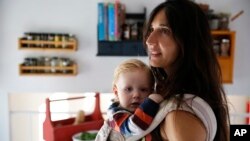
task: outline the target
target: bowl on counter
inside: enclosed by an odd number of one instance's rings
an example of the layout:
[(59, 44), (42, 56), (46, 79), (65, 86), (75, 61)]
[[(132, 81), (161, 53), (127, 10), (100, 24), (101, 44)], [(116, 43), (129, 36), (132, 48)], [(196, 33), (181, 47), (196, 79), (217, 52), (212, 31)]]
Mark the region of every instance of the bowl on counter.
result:
[(76, 134), (72, 136), (73, 141), (94, 141), (96, 136), (98, 132), (98, 130), (91, 130), (89, 131), (76, 133)]

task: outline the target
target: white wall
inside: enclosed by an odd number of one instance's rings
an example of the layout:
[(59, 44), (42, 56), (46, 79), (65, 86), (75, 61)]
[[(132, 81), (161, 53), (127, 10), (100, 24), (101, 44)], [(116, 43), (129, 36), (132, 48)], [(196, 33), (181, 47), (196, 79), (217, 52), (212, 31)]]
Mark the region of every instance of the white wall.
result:
[[(87, 2), (82, 0), (10, 0), (12, 1), (4, 0), (1, 5), (1, 8), (3, 16), (1, 19), (3, 26), (1, 26), (2, 32), (1, 36), (2, 42), (0, 43), (1, 47), (1, 65), (2, 63), (0, 86), (8, 92), (37, 92), (60, 91), (74, 92), (91, 91), (95, 91), (110, 92), (113, 72), (115, 66), (123, 60), (127, 59), (128, 57), (96, 57), (97, 49), (97, 0), (92, 0)], [(78, 67), (79, 74), (75, 77), (39, 77), (19, 76), (18, 67), (19, 63), (23, 62), (24, 58), (28, 56), (39, 56), (41, 55), (46, 55), (50, 56), (57, 55), (70, 57), (78, 63), (79, 69)], [(63, 32), (75, 34), (79, 42), (78, 51), (70, 53), (41, 52), (37, 52), (18, 50), (17, 39), (23, 35), (23, 33), (28, 31), (47, 32)], [(143, 12), (143, 8), (145, 1), (142, 0), (131, 3), (133, 1), (126, 1), (128, 8), (128, 12)], [(147, 5), (154, 6), (156, 2), (147, 2)], [(146, 61), (147, 57), (140, 57), (140, 59)]]
[[(131, 57), (97, 57), (97, 39), (96, 41), (97, 32), (96, 28), (97, 24), (97, 2), (102, 0), (91, 0), (87, 1), (81, 0), (0, 0), (0, 49), (0, 81), (1, 109), (0, 113), (1, 117), (8, 117), (5, 111), (8, 107), (7, 98), (7, 93), (42, 92), (84, 92), (91, 91), (110, 92), (110, 88), (112, 79), (113, 71), (116, 65), (122, 61)], [(242, 0), (238, 1), (232, 0), (197, 0), (197, 2), (205, 2), (211, 5), (211, 8), (220, 11), (225, 11), (234, 14), (243, 9), (245, 13), (235, 21), (230, 24), (231, 29), (236, 31), (236, 43), (234, 69), (234, 83), (225, 85), (227, 94), (232, 95), (250, 95), (249, 89), (250, 79), (250, 67), (248, 62), (250, 49), (249, 47), (250, 19), (250, 11), (248, 7), (250, 4), (250, 0)], [(48, 56), (59, 55), (74, 58), (80, 67), (78, 69), (79, 73), (76, 77), (38, 77), (19, 76), (18, 71), (18, 64), (22, 62), (25, 57), (30, 56), (39, 56), (42, 55)], [(66, 32), (73, 33), (77, 36), (79, 43), (78, 51), (71, 53), (34, 52), (18, 50), (17, 39), (23, 35), (26, 31), (49, 32)], [(127, 12), (142, 12), (143, 5), (147, 7), (149, 13), (153, 7), (164, 0), (153, 0), (149, 1), (141, 0), (120, 0), (127, 5)], [(2, 140), (6, 140), (9, 130), (1, 129)], [(8, 121), (0, 121), (0, 128), (8, 126)], [(147, 57), (138, 57), (144, 61), (147, 62)], [(2, 111), (2, 105), (6, 108)]]
[[(40, 92), (63, 91), (72, 92), (93, 91), (110, 92), (110, 86), (112, 79), (113, 70), (117, 64), (130, 57), (96, 57), (97, 47), (97, 42), (96, 38), (97, 32), (96, 28), (97, 24), (97, 4), (98, 0), (92, 0), (87, 2), (82, 0), (1, 0), (0, 10), (1, 8), (0, 41), (0, 88), (8, 92)], [(225, 11), (234, 14), (241, 10), (244, 10), (244, 14), (236, 20), (230, 24), (231, 29), (236, 31), (236, 42), (234, 70), (234, 84), (224, 85), (228, 94), (238, 94), (249, 95), (248, 87), (250, 80), (250, 68), (247, 61), (249, 57), (249, 50), (248, 43), (250, 30), (247, 25), (250, 25), (250, 11), (248, 8), (250, 1), (246, 0), (237, 1), (233, 0), (197, 0), (197, 2), (209, 3), (214, 10), (221, 11)], [(18, 64), (22, 62), (25, 57), (30, 56), (52, 56), (57, 54), (61, 56), (65, 56), (73, 58), (79, 64), (79, 74), (75, 77), (39, 77), (19, 76), (18, 71)], [(70, 53), (37, 52), (18, 50), (17, 43), (17, 39), (23, 35), (26, 31), (49, 32), (66, 32), (75, 34), (79, 42), (79, 51)], [(126, 4), (128, 12), (142, 12), (144, 6), (148, 7), (148, 14), (154, 6), (163, 0), (146, 1), (142, 0), (133, 1), (132, 0), (121, 1)], [(147, 62), (147, 57), (140, 57), (143, 61)]]
[(231, 30), (235, 30), (236, 32), (236, 43), (235, 50), (234, 71), (234, 75), (233, 84), (229, 84), (225, 85), (225, 89), (227, 94), (231, 94), (250, 95), (249, 87), (250, 82), (250, 78), (249, 71), (250, 73), (250, 68), (248, 60), (250, 59), (249, 54), (250, 49), (249, 45), (250, 35), (249, 37), (250, 29), (249, 27), (250, 23), (250, 8), (249, 10), (250, 1), (248, 0), (242, 0), (238, 1), (232, 0), (196, 0), (196, 2), (206, 3), (210, 4), (210, 7), (216, 11), (229, 12), (232, 16), (239, 12), (239, 11), (244, 10), (244, 13), (239, 18), (234, 21), (230, 23)]

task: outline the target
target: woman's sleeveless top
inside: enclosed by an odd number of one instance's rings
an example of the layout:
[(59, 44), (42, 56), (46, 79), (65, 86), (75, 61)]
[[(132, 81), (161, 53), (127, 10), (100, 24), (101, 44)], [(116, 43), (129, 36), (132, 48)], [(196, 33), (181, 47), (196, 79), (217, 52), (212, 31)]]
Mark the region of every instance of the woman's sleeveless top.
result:
[[(184, 94), (183, 102), (177, 110), (181, 110), (189, 112), (193, 114), (201, 120), (206, 129), (207, 136), (206, 137), (206, 141), (213, 141), (214, 138), (217, 130), (217, 121), (214, 113), (209, 105), (209, 104), (199, 97), (191, 94)], [(160, 108), (153, 121), (147, 130), (141, 134), (132, 136), (125, 139), (119, 132), (112, 130), (112, 128), (108, 126), (109, 125), (105, 122), (104, 121), (104, 126), (99, 131), (95, 141), (107, 141), (105, 140), (114, 141), (135, 141), (139, 140), (144, 137), (151, 132), (162, 122), (169, 112), (173, 111), (177, 109), (177, 105), (174, 99), (173, 97), (173, 99), (164, 101), (160, 104)]]
[[(199, 97), (191, 94), (184, 94), (183, 102), (180, 106), (178, 110), (181, 110), (189, 112), (197, 116), (202, 122), (206, 129), (207, 134), (206, 139), (206, 141), (213, 141), (214, 138), (217, 130), (217, 121), (214, 113), (209, 105), (209, 104)], [(171, 100), (166, 100), (161, 103), (159, 112), (157, 114), (154, 119), (153, 123), (150, 126), (144, 133), (139, 136), (133, 136), (126, 139), (128, 141), (133, 141), (137, 140), (141, 138), (147, 134), (151, 132), (161, 123), (168, 113), (172, 111), (177, 109), (177, 106), (176, 101), (175, 103), (173, 99)]]

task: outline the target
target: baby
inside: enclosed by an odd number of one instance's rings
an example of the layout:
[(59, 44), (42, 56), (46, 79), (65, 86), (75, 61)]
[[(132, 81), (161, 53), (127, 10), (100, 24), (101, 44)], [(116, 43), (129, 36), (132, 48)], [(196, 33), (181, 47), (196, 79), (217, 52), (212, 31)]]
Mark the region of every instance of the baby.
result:
[[(163, 99), (162, 95), (156, 94), (152, 94), (154, 81), (153, 76), (150, 69), (146, 64), (141, 61), (137, 59), (131, 59), (126, 61), (125, 61), (118, 66), (115, 70), (114, 74), (113, 87), (113, 92), (116, 98), (109, 108), (107, 113), (108, 119), (104, 125), (99, 132), (96, 140), (113, 140), (107, 137), (110, 133), (107, 131), (112, 131), (106, 128), (111, 128), (115, 131), (120, 133), (124, 138), (134, 135), (140, 134), (149, 127), (155, 116), (159, 108), (159, 104)], [(147, 134), (146, 139), (151, 138), (151, 134)]]

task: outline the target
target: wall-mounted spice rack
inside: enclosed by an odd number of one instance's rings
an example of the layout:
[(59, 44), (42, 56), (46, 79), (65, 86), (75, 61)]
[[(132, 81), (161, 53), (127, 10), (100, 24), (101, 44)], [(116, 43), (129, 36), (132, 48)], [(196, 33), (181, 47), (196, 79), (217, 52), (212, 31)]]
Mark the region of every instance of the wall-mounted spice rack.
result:
[(67, 34), (57, 33), (59, 34), (53, 33), (40, 33), (28, 32), (30, 33), (25, 33), (24, 37), (19, 38), (18, 45), (20, 50), (21, 49), (26, 50), (30, 50), (34, 51), (35, 50), (39, 51), (43, 50), (54, 51), (76, 51), (77, 49), (77, 41), (73, 34)]

